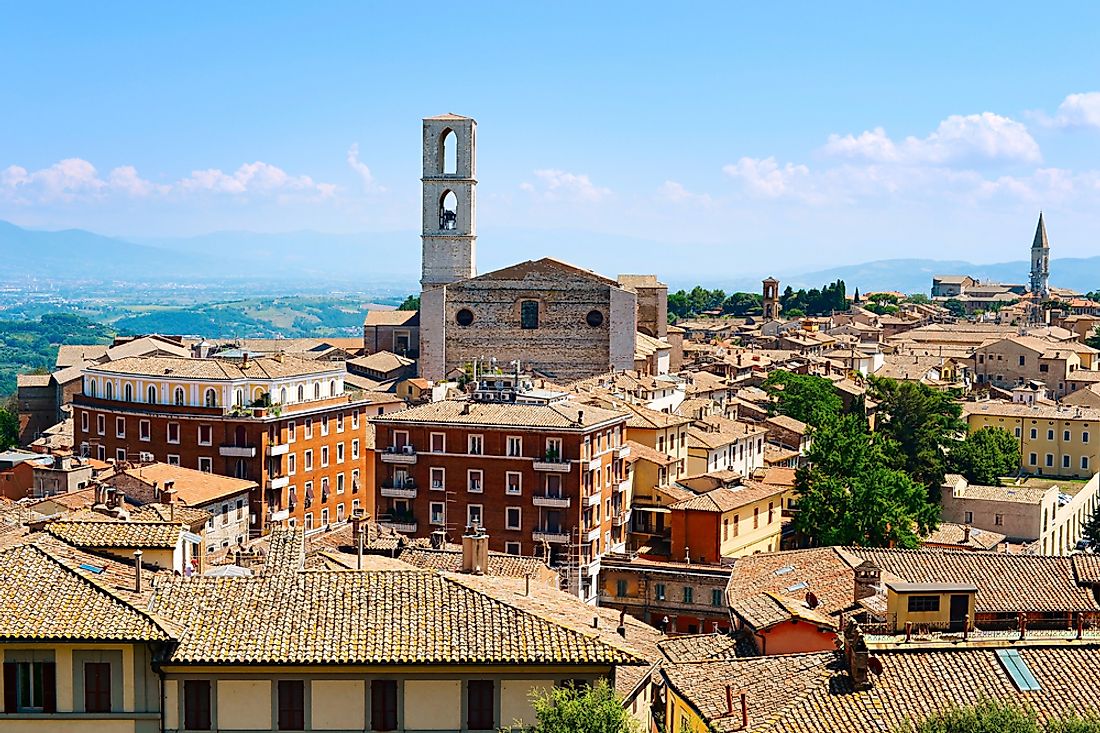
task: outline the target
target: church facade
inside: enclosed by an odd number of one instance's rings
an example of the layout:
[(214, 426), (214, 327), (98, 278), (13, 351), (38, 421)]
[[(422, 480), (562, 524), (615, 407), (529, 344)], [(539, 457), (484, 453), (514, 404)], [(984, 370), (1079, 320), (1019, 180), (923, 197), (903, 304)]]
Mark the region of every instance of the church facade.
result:
[(617, 280), (550, 258), (528, 261), (476, 276), (476, 122), (470, 118), (450, 114), (423, 119), (424, 146), (421, 303), (419, 341), (419, 374), (426, 379), (442, 379), (478, 359), (496, 358), (501, 363), (519, 360), (525, 368), (555, 380), (570, 381), (613, 370), (633, 369), (638, 331), (661, 338), (667, 333), (667, 288), (651, 276), (623, 276)]

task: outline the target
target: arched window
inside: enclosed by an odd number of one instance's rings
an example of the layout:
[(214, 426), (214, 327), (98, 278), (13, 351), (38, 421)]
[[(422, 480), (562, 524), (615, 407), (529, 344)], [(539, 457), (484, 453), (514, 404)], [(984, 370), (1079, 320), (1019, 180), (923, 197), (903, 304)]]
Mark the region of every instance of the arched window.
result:
[(105, 387), (105, 397), (108, 401), (113, 399), (113, 383), (107, 380)]
[(329, 396), (336, 396), (337, 392), (337, 384), (335, 380), (331, 380), (329, 386)]
[(155, 385), (150, 385), (147, 390), (147, 402), (150, 404), (157, 404), (157, 389)]
[(204, 402), (206, 407), (215, 407), (217, 404), (217, 397), (215, 389), (207, 389), (205, 393), (205, 397)]
[(244, 393), (243, 389), (237, 388), (235, 392), (234, 402), (235, 406), (244, 406)]
[(95, 379), (88, 379), (88, 395), (91, 397), (97, 397), (97, 383)]
[(305, 399), (305, 393), (303, 385), (299, 385), (297, 391), (297, 401), (302, 403)]
[(185, 396), (184, 391), (182, 387), (177, 387), (174, 392), (174, 401), (175, 405), (181, 406), (185, 404)]
[(239, 479), (248, 479), (248, 468), (246, 460), (242, 458), (238, 458), (235, 464), (234, 472), (234, 476)]
[(321, 386), (319, 382), (314, 384), (314, 388), (313, 393), (314, 399), (320, 399), (321, 395)]
[(439, 230), (455, 230), (457, 227), (457, 197), (453, 191), (447, 190), (441, 195), (439, 206)]
[(133, 388), (131, 384), (128, 383), (124, 385), (124, 400), (128, 402), (133, 402)]
[(537, 329), (539, 326), (539, 305), (537, 301), (533, 300), (526, 300), (521, 302), (520, 314), (521, 328), (526, 329)]
[(287, 399), (287, 391), (285, 387), (280, 388), (280, 395), (279, 400), (280, 404), (285, 404)]
[(440, 139), (439, 163), (441, 167), (440, 172), (445, 175), (453, 175), (457, 173), (457, 137), (452, 129), (448, 128), (442, 132)]

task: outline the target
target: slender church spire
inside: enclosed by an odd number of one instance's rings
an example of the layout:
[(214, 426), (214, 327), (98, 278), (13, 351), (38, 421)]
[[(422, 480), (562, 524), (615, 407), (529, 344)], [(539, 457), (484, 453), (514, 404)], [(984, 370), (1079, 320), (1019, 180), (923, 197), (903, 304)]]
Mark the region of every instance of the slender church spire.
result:
[(1030, 289), (1033, 295), (1046, 298), (1049, 288), (1048, 284), (1049, 270), (1049, 244), (1042, 212), (1040, 212), (1039, 218), (1031, 249), (1031, 264)]

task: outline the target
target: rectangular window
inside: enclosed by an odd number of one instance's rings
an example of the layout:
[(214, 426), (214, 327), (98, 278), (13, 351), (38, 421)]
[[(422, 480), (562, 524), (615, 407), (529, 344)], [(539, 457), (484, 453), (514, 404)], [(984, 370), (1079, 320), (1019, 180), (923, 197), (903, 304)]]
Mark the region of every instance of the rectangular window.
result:
[(311, 471), (313, 468), (313, 452), (311, 449), (304, 451), (303, 457), (304, 467), (304, 471)]
[(625, 597), (627, 594), (628, 584), (625, 579), (616, 579), (616, 597)]
[(167, 462), (169, 465), (180, 466), (180, 456), (177, 454), (167, 454)]
[(1069, 430), (1065, 430), (1063, 434), (1063, 441), (1068, 443), (1071, 439), (1070, 432)]
[(82, 432), (88, 432), (89, 427), (88, 414), (86, 411), (81, 411), (80, 415), (81, 419), (81, 428)]
[(433, 432), (430, 436), (430, 452), (439, 453), (445, 452), (445, 434)]
[(18, 661), (4, 662), (5, 712), (38, 712), (51, 713), (56, 712), (56, 669), (54, 661)]
[(445, 506), (444, 502), (430, 502), (430, 523), (434, 525), (445, 525)]
[(484, 448), (483, 437), (481, 434), (472, 434), (468, 436), (468, 453), (472, 455), (479, 455), (483, 454), (483, 446)]
[(537, 329), (539, 326), (539, 305), (538, 301), (532, 300), (525, 300), (521, 302), (521, 329)]
[(1022, 432), (1021, 428), (1018, 426), (1014, 429), (1015, 436), (1017, 439), (1021, 438)]
[(288, 475), (296, 475), (296, 454), (292, 453), (287, 453), (287, 459)]
[(83, 671), (84, 679), (84, 711), (90, 713), (111, 713), (111, 665), (107, 662), (85, 662)]
[(431, 490), (443, 490), (445, 486), (445, 469), (441, 467), (432, 467), (430, 470), (430, 474)]
[(661, 583), (656, 583), (654, 587), (655, 596), (655, 600), (661, 601), (665, 600), (666, 596), (666, 591), (665, 584)]
[(1084, 443), (1088, 443), (1089, 441), (1089, 432), (1087, 431), (1083, 431), (1082, 434), (1081, 442)]
[(1038, 462), (1036, 453), (1029, 453), (1029, 465), (1036, 466)]
[(345, 504), (341, 503), (337, 505), (336, 521), (338, 523), (343, 521), (345, 517)]
[(1035, 427), (1030, 430), (1030, 437), (1033, 441), (1037, 439), (1038, 431)]
[(184, 708), (184, 728), (190, 730), (211, 730), (211, 682), (207, 680), (185, 680), (183, 686)]
[(287, 442), (292, 443), (296, 441), (296, 422), (292, 420), (287, 422)]
[(329, 464), (329, 446), (322, 446), (321, 449), (320, 458), (321, 466), (326, 468)]
[(322, 527), (327, 527), (329, 523), (329, 509), (326, 507), (321, 510), (321, 514), (320, 521)]
[(397, 692), (397, 680), (372, 680), (371, 685), (371, 730), (376, 731), (395, 731), (397, 727), (397, 711), (398, 707)]
[(521, 527), (521, 509), (518, 507), (506, 507), (505, 516), (505, 523), (506, 529), (513, 530), (519, 530)]
[(973, 521), (973, 511), (964, 511), (964, 522), (967, 524), (971, 524)]
[(1004, 514), (994, 514), (994, 522), (996, 526), (1003, 526), (1004, 522)]
[(105, 416), (102, 414), (97, 414), (96, 416), (97, 434), (101, 435), (105, 435)]
[(312, 512), (310, 512), (305, 514), (304, 519), (304, 529), (308, 531), (313, 529), (313, 516)]
[(198, 425), (198, 444), (206, 446), (212, 445), (212, 425)]
[(718, 588), (716, 588), (711, 590), (711, 605), (716, 607), (720, 607), (724, 605), (723, 590)]
[(342, 442), (336, 444), (336, 463), (339, 464), (344, 463), (345, 457), (345, 444)]
[(353, 412), (351, 416), (351, 426), (353, 430), (358, 430), (360, 422), (359, 417), (359, 412)]
[(321, 436), (327, 436), (329, 433), (329, 420), (326, 416), (322, 418), (319, 418), (320, 432)]
[(692, 604), (694, 601), (694, 589), (691, 587), (683, 587), (683, 603), (688, 604)]
[(146, 419), (139, 420), (139, 440), (147, 442), (151, 440), (151, 425), (150, 421)]
[(126, 450), (123, 448), (116, 448), (116, 461), (122, 462), (126, 461)]
[(304, 422), (304, 436), (307, 440), (313, 438), (313, 422), (312, 418), (307, 418)]
[(1047, 440), (1049, 441), (1053, 441), (1055, 437), (1055, 431), (1052, 429), (1048, 429), (1047, 434)]
[(1080, 464), (1082, 470), (1087, 470), (1089, 467), (1089, 460), (1088, 456), (1082, 456)]
[(336, 416), (336, 428), (338, 433), (344, 432), (345, 428), (345, 424), (344, 415), (341, 413)]
[(305, 730), (305, 685), (303, 680), (279, 680), (277, 689), (278, 705), (278, 730)]
[(1063, 454), (1062, 459), (1062, 467), (1067, 469), (1070, 468), (1071, 462), (1071, 456)]
[(472, 493), (482, 493), (482, 471), (478, 469), (468, 470), (468, 491)]
[(353, 469), (351, 473), (351, 481), (352, 493), (357, 493), (359, 490), (359, 469)]
[(506, 554), (520, 556), (522, 553), (521, 543), (517, 542), (505, 542), (505, 550)]
[(208, 457), (198, 457), (198, 470), (208, 473), (212, 473), (212, 459)]
[(506, 472), (506, 494), (513, 495), (520, 495), (522, 492), (521, 482), (522, 478), (522, 474), (519, 472)]
[(471, 526), (482, 526), (482, 520), (483, 516), (482, 505), (478, 504), (469, 504), (467, 507), (467, 524)]
[(345, 491), (345, 474), (341, 472), (336, 475), (336, 494), (343, 494)]
[(546, 459), (554, 461), (559, 461), (563, 459), (562, 444), (562, 440), (559, 438), (548, 438), (546, 441)]
[(124, 417), (116, 417), (116, 437), (121, 438), (125, 438), (126, 432), (126, 422)]
[(360, 457), (360, 442), (357, 438), (351, 441), (351, 460), (358, 460)]
[(167, 433), (167, 443), (180, 444), (180, 427), (179, 423), (169, 422), (166, 429)]
[(472, 730), (496, 730), (495, 703), (495, 685), (493, 680), (469, 680), (467, 684), (467, 729)]
[(1045, 459), (1045, 465), (1048, 467), (1053, 467), (1054, 463), (1054, 458), (1053, 454), (1046, 454)]
[(733, 520), (733, 536), (737, 537), (739, 533), (739, 515), (734, 513)]
[(759, 527), (759, 507), (755, 508), (754, 507), (753, 524), (755, 529)]
[(507, 451), (506, 455), (510, 457), (518, 457), (522, 456), (522, 438), (517, 436), (507, 436)]
[(908, 612), (912, 613), (917, 612), (938, 612), (940, 607), (940, 597), (935, 595), (925, 596), (915, 596), (909, 596), (907, 601), (908, 607)]

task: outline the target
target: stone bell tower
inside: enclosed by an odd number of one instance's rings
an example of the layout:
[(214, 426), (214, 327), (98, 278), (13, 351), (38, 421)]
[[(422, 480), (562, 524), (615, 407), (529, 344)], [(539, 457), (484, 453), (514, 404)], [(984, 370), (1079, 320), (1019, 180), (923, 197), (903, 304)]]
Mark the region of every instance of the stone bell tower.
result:
[(1033, 297), (1039, 299), (1044, 299), (1048, 296), (1049, 288), (1048, 282), (1050, 249), (1042, 213), (1040, 212), (1039, 218), (1031, 249), (1030, 289)]
[(475, 190), (476, 120), (451, 113), (423, 119), (422, 284), (423, 291), (475, 276), (476, 211)]

